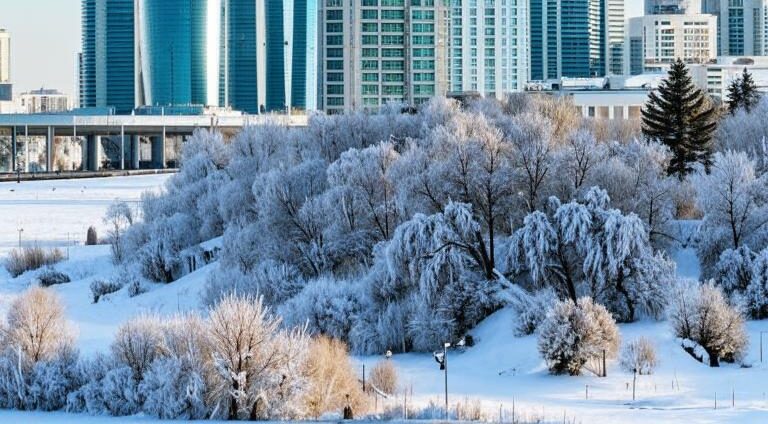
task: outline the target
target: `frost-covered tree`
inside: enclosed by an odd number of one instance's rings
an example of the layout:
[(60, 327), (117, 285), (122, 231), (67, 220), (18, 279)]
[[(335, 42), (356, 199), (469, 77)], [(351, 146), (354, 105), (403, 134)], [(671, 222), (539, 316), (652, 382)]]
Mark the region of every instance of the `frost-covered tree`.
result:
[(683, 339), (683, 347), (697, 359), (704, 360), (696, 354), (696, 346), (701, 347), (708, 357), (709, 366), (718, 367), (721, 360), (728, 362), (734, 362), (742, 356), (747, 345), (748, 338), (744, 324), (744, 319), (738, 309), (728, 304), (721, 290), (710, 283), (700, 284), (682, 283), (672, 292), (669, 312), (670, 320), (675, 336)]
[(550, 202), (550, 214), (538, 211), (526, 216), (523, 227), (516, 232), (510, 245), (508, 259), (511, 270), (520, 273), (527, 270), (534, 285), (551, 287), (562, 297), (575, 301), (580, 295), (587, 294), (604, 304), (623, 321), (633, 321), (640, 311), (650, 316), (658, 316), (663, 309), (664, 293), (674, 275), (674, 266), (671, 261), (660, 254), (654, 252), (650, 245), (646, 228), (635, 214), (624, 215), (616, 209), (609, 209), (610, 200), (605, 191), (593, 187), (585, 196), (584, 203), (574, 202), (563, 204), (553, 198)]
[(15, 350), (23, 367), (28, 369), (37, 362), (54, 359), (63, 350), (71, 349), (74, 342), (73, 336), (65, 317), (64, 307), (57, 295), (47, 289), (37, 288), (31, 288), (15, 299), (11, 304), (2, 327), (2, 337), (0, 341), (0, 345), (5, 349)]
[(647, 337), (640, 337), (625, 344), (620, 355), (620, 365), (625, 371), (635, 373), (642, 375), (647, 375), (652, 374), (657, 365), (657, 358), (653, 344)]
[(347, 406), (351, 407), (355, 416), (363, 416), (368, 410), (368, 400), (363, 392), (345, 344), (335, 339), (322, 336), (312, 340), (307, 354), (306, 373), (309, 382), (308, 386), (304, 392), (302, 400), (307, 416), (317, 419), (325, 413), (334, 412), (339, 413)]
[(546, 362), (551, 374), (562, 374), (579, 375), (584, 367), (591, 361), (596, 361), (602, 358), (603, 353), (609, 358), (616, 357), (620, 339), (618, 329), (610, 313), (601, 305), (594, 303), (589, 297), (584, 297), (575, 302), (569, 300), (557, 302), (547, 314), (547, 318), (542, 324), (538, 339), (538, 348)]
[(716, 135), (716, 146), (719, 151), (724, 152), (732, 151), (746, 153), (749, 158), (755, 162), (755, 166), (758, 173), (763, 173), (768, 165), (768, 122), (760, 118), (768, 113), (768, 99), (762, 98), (749, 112), (744, 109), (739, 109), (732, 114), (725, 116), (720, 122)]
[(126, 228), (134, 223), (133, 212), (128, 204), (122, 201), (114, 201), (108, 208), (103, 220), (109, 227), (108, 235), (112, 251), (113, 258), (116, 263), (121, 263), (124, 258), (122, 240), (122, 235)]
[(161, 321), (159, 317), (150, 315), (143, 315), (125, 322), (118, 329), (111, 347), (112, 353), (118, 362), (130, 368), (137, 383), (142, 380), (144, 374), (154, 360), (160, 356), (162, 347), (162, 340)]
[(697, 194), (697, 206), (705, 215), (699, 232), (700, 238), (698, 254), (702, 264), (702, 275), (707, 278), (712, 276), (716, 263), (722, 252), (728, 249), (737, 249), (744, 244), (755, 250), (760, 250), (768, 244), (768, 201), (765, 178), (756, 174), (753, 161), (748, 158), (746, 154), (729, 152), (724, 154), (718, 153), (714, 156), (714, 162), (709, 173), (700, 172), (694, 176), (694, 184)]
[(475, 243), (481, 226), (474, 218), (469, 205), (449, 202), (444, 213), (427, 216), (418, 214), (398, 227), (392, 240), (378, 251), (373, 268), (367, 279), (369, 301), (373, 304), (364, 310), (352, 340), (355, 350), (368, 351), (390, 348), (405, 350), (429, 350), (447, 340), (456, 340), (498, 306), (495, 294), (500, 288), (497, 280), (486, 280), (483, 255)]
[(209, 334), (216, 373), (211, 394), (214, 417), (233, 419), (285, 419), (301, 415), (300, 394), (305, 381), (302, 371), (309, 340), (302, 330), (280, 330), (280, 319), (271, 315), (260, 299), (232, 295), (224, 298), (209, 311)]

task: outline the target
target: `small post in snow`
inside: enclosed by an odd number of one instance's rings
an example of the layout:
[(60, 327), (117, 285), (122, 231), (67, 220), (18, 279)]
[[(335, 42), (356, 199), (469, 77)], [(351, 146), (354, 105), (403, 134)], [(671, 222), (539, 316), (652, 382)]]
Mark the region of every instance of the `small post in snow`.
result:
[(589, 386), (587, 383), (585, 386), (585, 399), (587, 400), (589, 399), (588, 394), (589, 396)]

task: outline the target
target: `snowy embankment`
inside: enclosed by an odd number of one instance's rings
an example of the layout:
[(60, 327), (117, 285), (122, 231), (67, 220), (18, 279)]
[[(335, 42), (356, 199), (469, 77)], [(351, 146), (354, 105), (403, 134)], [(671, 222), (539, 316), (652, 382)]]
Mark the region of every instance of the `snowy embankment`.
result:
[[(552, 422), (608, 423), (655, 422), (768, 422), (768, 350), (764, 367), (760, 362), (760, 333), (768, 330), (768, 321), (749, 322), (747, 326), (751, 343), (745, 361), (752, 368), (740, 368), (731, 364), (714, 370), (697, 362), (684, 352), (672, 335), (668, 323), (649, 321), (619, 326), (623, 341), (645, 336), (655, 343), (660, 363), (654, 375), (638, 377), (637, 400), (632, 402), (632, 375), (621, 370), (615, 362), (609, 363), (607, 379), (594, 376), (569, 377), (549, 375), (537, 349), (536, 336), (512, 337), (513, 313), (505, 308), (488, 318), (472, 332), (477, 345), (463, 351), (449, 350), (449, 403), (480, 401), (487, 415), (511, 421), (514, 407), (515, 418), (543, 419)], [(169, 285), (152, 285), (147, 293), (131, 298), (124, 289), (93, 305), (89, 285), (96, 278), (107, 278), (115, 273), (107, 246), (79, 247), (70, 248), (70, 259), (57, 265), (57, 269), (69, 275), (73, 282), (52, 287), (62, 297), (69, 318), (78, 333), (78, 343), (84, 355), (107, 349), (117, 327), (128, 318), (146, 312), (168, 315), (199, 308), (200, 295), (208, 274), (217, 264), (202, 268)], [(83, 238), (88, 225), (102, 226), (101, 215), (114, 198), (137, 200), (143, 190), (157, 190), (167, 176), (152, 176), (82, 181), (55, 181), (42, 183), (0, 184), (0, 215), (11, 224), (0, 227), (0, 257), (19, 240), (13, 223), (23, 222), (25, 239), (59, 243), (69, 232)], [(393, 356), (408, 395), (378, 402), (379, 411), (385, 408), (396, 411), (405, 403), (411, 407), (443, 402), (443, 375), (430, 354), (408, 354)], [(91, 417), (74, 414), (0, 411), (0, 422), (84, 423), (139, 422), (160, 422), (142, 417), (123, 418)], [(31, 284), (36, 273), (29, 272), (13, 280), (0, 266), (0, 315), (11, 301)], [(674, 253), (680, 277), (698, 277), (698, 266), (694, 250), (686, 246)], [(384, 357), (357, 358), (369, 368)]]

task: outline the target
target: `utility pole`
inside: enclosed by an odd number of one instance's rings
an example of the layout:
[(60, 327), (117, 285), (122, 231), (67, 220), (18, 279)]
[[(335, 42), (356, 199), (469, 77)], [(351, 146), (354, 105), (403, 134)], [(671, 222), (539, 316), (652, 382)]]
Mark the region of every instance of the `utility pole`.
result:
[(22, 246), (22, 238), (23, 228), (19, 228), (18, 231), (19, 235), (18, 242), (18, 246), (20, 250)]

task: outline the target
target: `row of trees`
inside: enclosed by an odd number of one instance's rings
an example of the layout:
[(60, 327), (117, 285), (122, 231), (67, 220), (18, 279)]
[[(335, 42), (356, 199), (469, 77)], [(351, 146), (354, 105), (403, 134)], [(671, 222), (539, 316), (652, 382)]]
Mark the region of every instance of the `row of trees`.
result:
[[(142, 413), (163, 419), (224, 419), (273, 420), (317, 418), (328, 412), (337, 414), (347, 406), (361, 416), (368, 411), (370, 398), (363, 391), (344, 343), (324, 337), (310, 338), (303, 328), (281, 328), (280, 322), (258, 298), (228, 296), (208, 312), (207, 318), (192, 314), (160, 319), (156, 316), (139, 316), (120, 325), (109, 351), (90, 357), (79, 357), (60, 302), (53, 293), (41, 288), (34, 288), (18, 297), (12, 304), (0, 334), (0, 407), (27, 410), (62, 410), (121, 416)], [(382, 363), (373, 369), (371, 382), (381, 391), (392, 394), (397, 388), (397, 377), (391, 363)]]

